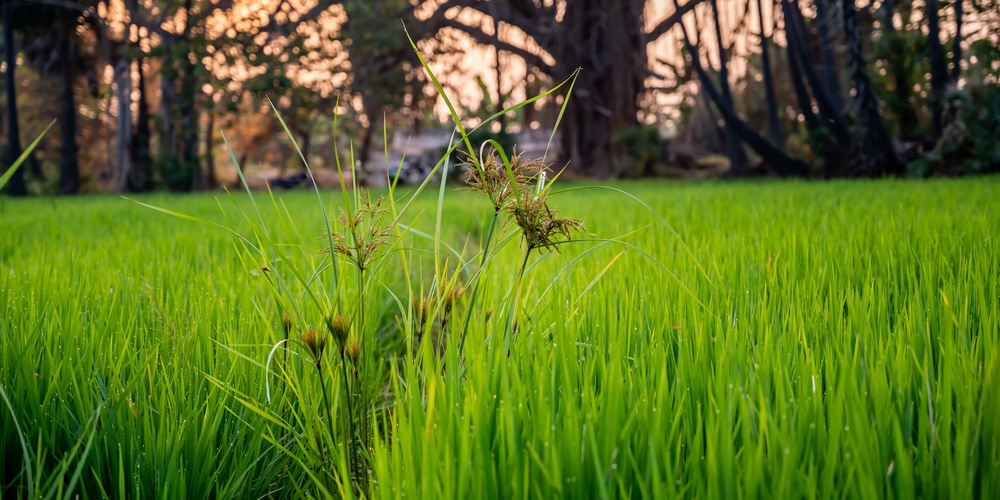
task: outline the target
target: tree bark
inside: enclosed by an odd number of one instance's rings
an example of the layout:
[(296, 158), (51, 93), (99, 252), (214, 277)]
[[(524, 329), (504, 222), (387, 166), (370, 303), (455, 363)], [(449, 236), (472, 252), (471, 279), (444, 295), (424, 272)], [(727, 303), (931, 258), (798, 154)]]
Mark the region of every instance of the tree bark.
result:
[[(720, 87), (723, 99), (728, 107), (735, 109), (729, 82), (728, 59), (721, 32), (721, 25), (717, 0), (709, 0), (712, 11), (716, 42), (718, 50), (720, 65), (719, 75), (720, 79)], [(725, 120), (726, 138), (726, 150), (730, 165), (729, 175), (734, 177), (739, 175), (742, 168), (742, 147), (738, 136), (733, 128), (731, 121)]]
[(786, 33), (791, 58), (797, 56), (800, 70), (808, 82), (816, 102), (823, 127), (830, 131), (840, 146), (845, 149), (851, 146), (850, 132), (841, 109), (838, 109), (832, 97), (818, 75), (813, 61), (806, 50), (809, 46), (809, 41), (805, 33), (804, 19), (797, 3), (786, 0), (782, 0), (785, 16)]
[[(804, 177), (808, 175), (808, 167), (802, 162), (788, 156), (779, 149), (769, 143), (737, 115), (734, 109), (727, 105), (722, 95), (716, 88), (701, 63), (698, 51), (691, 43), (685, 27), (681, 24), (685, 47), (691, 58), (693, 67), (704, 89), (709, 95), (723, 116), (724, 120), (732, 125), (733, 129), (747, 145), (757, 153), (768, 166), (772, 167), (780, 176), (799, 176)], [(678, 0), (674, 0), (675, 6)]]
[(207, 109), (208, 121), (205, 136), (205, 160), (206, 164), (205, 173), (205, 189), (209, 190), (213, 190), (217, 188), (218, 184), (214, 160), (214, 154), (213, 150), (214, 146), (214, 122), (215, 116), (214, 105), (210, 105)]
[(74, 92), (74, 85), (75, 77), (71, 37), (73, 22), (69, 15), (63, 14), (65, 18), (59, 34), (59, 49), (61, 60), (62, 93), (60, 98), (62, 111), (61, 115), (61, 137), (62, 147), (59, 182), (59, 194), (74, 194), (79, 191), (80, 181), (78, 161), (78, 147), (76, 141), (76, 108)]
[(930, 65), (932, 119), (935, 137), (940, 137), (944, 128), (943, 117), (943, 97), (948, 81), (948, 69), (943, 46), (940, 40), (940, 34), (938, 4), (938, 0), (926, 0), (926, 13), (928, 25), (928, 58)]
[(199, 132), (199, 117), (196, 105), (197, 92), (199, 92), (195, 69), (196, 63), (192, 60), (197, 58), (191, 38), (193, 25), (192, 0), (185, 0), (185, 11), (187, 18), (181, 40), (182, 45), (186, 51), (180, 61), (181, 79), (181, 88), (179, 105), (180, 123), (182, 130), (182, 139), (181, 160), (183, 164), (183, 171), (190, 176), (190, 190), (203, 190), (205, 186), (205, 179), (200, 165)]
[(821, 71), (827, 92), (835, 109), (842, 114), (845, 109), (840, 80), (839, 66), (834, 49), (835, 42), (831, 27), (835, 26), (834, 21), (834, 13), (830, 7), (829, 0), (815, 0), (817, 15), (816, 25), (819, 36), (819, 50), (822, 67)]
[(620, 1), (606, 0), (579, 0), (567, 8), (559, 36), (553, 37), (548, 50), (557, 61), (555, 73), (559, 79), (582, 67), (560, 127), (561, 156), (571, 167), (594, 177), (605, 178), (617, 172), (615, 165), (621, 153), (611, 139), (616, 131), (638, 126), (638, 101), (644, 88), (647, 61), (642, 18), (643, 2), (635, 0)]
[(767, 109), (767, 114), (769, 131), (772, 141), (779, 146), (784, 144), (784, 138), (778, 116), (778, 106), (774, 86), (770, 57), (770, 48), (769, 50), (770, 39), (765, 35), (762, 5), (761, 0), (756, 0), (758, 15), (761, 44), (762, 69)]
[[(137, 39), (131, 48), (139, 55), (135, 58), (136, 70), (138, 77), (138, 99), (136, 124), (132, 141), (132, 167), (131, 174), (128, 179), (128, 190), (135, 192), (149, 191), (153, 186), (153, 167), (151, 147), (151, 135), (149, 104), (144, 65), (145, 61), (141, 51), (141, 41)], [(130, 23), (136, 19), (135, 11), (138, 7), (138, 0), (131, 0), (128, 2)]]
[(115, 66), (115, 77), (116, 97), (118, 104), (117, 151), (118, 174), (116, 178), (115, 191), (120, 193), (125, 191), (128, 187), (132, 169), (131, 160), (133, 134), (132, 129), (131, 98), (132, 88), (131, 61), (121, 55)]
[(844, 29), (846, 41), (850, 56), (850, 63), (855, 91), (855, 105), (860, 139), (856, 147), (859, 170), (862, 175), (877, 176), (888, 174), (901, 175), (904, 171), (905, 167), (896, 154), (892, 139), (886, 129), (879, 111), (878, 100), (869, 75), (862, 47), (861, 37), (856, 18), (854, 0), (842, 0)]
[(956, 32), (953, 42), (953, 58), (951, 74), (951, 82), (956, 88), (961, 75), (962, 49), (961, 45), (962, 39), (963, 16), (964, 12), (963, 0), (955, 0), (953, 6), (955, 14)]
[(180, 165), (178, 153), (179, 141), (177, 135), (175, 116), (176, 82), (177, 72), (173, 65), (174, 38), (167, 36), (162, 39), (163, 49), (162, 65), (160, 75), (160, 108), (159, 115), (160, 119), (159, 150), (159, 169), (170, 189), (177, 190), (183, 187), (177, 184), (176, 171)]
[(893, 80), (894, 88), (892, 94), (892, 98), (889, 102), (889, 108), (895, 116), (901, 138), (905, 140), (915, 140), (917, 135), (918, 118), (912, 102), (912, 86), (909, 79), (910, 72), (906, 62), (906, 56), (897, 45), (904, 42), (904, 38), (897, 33), (894, 23), (894, 0), (884, 0), (881, 8), (884, 16), (882, 25), (883, 35), (888, 41), (887, 61)]
[(136, 192), (143, 192), (152, 188), (151, 132), (148, 93), (146, 88), (145, 71), (143, 67), (143, 58), (136, 61), (137, 67), (139, 91), (138, 112), (135, 135), (132, 142), (133, 150), (133, 167), (129, 182), (129, 190)]
[[(7, 153), (5, 169), (15, 162), (22, 152), (19, 134), (19, 128), (17, 108), (15, 76), (17, 56), (14, 41), (13, 27), (11, 21), (11, 14), (13, 9), (8, 3), (2, 6), (3, 22), (4, 51), (6, 64), (5, 81), (7, 112)], [(27, 191), (24, 179), (24, 169), (19, 168), (9, 179), (7, 187), (8, 193), (12, 196), (25, 196)]]

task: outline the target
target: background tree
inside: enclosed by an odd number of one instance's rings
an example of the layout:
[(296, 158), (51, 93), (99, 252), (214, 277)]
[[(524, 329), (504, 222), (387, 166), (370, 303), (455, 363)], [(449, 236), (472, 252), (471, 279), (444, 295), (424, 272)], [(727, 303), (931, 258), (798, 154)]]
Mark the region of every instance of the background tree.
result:
[[(566, 77), (578, 68), (584, 68), (577, 81), (560, 131), (561, 151), (572, 168), (580, 172), (601, 177), (613, 174), (619, 154), (614, 149), (612, 137), (616, 131), (638, 125), (639, 100), (644, 91), (647, 73), (647, 45), (669, 31), (685, 13), (691, 11), (702, 0), (691, 0), (648, 31), (643, 29), (645, 2), (637, 0), (567, 0), (564, 5), (534, 0), (497, 0), (489, 3), (470, 0), (449, 0), (435, 7), (428, 21), (432, 32), (445, 28), (452, 28), (468, 34), (472, 39), (485, 45), (493, 44), (502, 51), (518, 56), (528, 65), (556, 80)], [(495, 37), (480, 26), (464, 23), (452, 11), (466, 9), (516, 28), (527, 36), (528, 42), (509, 40), (495, 41)], [(531, 50), (531, 46), (539, 47), (540, 51)]]

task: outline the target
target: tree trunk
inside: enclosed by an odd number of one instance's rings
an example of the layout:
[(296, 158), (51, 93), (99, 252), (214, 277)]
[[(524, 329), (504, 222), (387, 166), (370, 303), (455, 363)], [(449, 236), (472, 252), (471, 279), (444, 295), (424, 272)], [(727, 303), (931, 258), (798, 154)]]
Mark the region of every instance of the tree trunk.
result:
[(116, 98), (118, 102), (117, 151), (118, 173), (116, 178), (115, 191), (120, 193), (126, 191), (131, 175), (132, 130), (131, 98), (132, 88), (131, 61), (122, 55), (115, 65), (115, 76)]
[(183, 190), (182, 182), (179, 182), (177, 171), (180, 167), (178, 151), (179, 143), (174, 115), (176, 95), (176, 84), (177, 70), (173, 66), (173, 59), (171, 55), (174, 49), (175, 42), (171, 36), (165, 36), (162, 41), (163, 49), (162, 65), (160, 76), (160, 131), (159, 146), (160, 152), (158, 161), (163, 178), (171, 190)]
[[(364, 181), (370, 175), (374, 175), (378, 170), (375, 166), (370, 164), (372, 153), (371, 149), (375, 134), (381, 119), (380, 113), (368, 106), (375, 106), (375, 100), (371, 98), (365, 97), (365, 113), (368, 118), (368, 125), (363, 129), (360, 147), (356, 159), (358, 165), (361, 171), (357, 173), (359, 180)], [(348, 165), (343, 171), (350, 172), (352, 166)], [(384, 177), (384, 173), (379, 175)]]
[(905, 167), (896, 154), (892, 140), (885, 127), (879, 111), (878, 100), (869, 75), (863, 52), (860, 32), (856, 18), (854, 0), (842, 0), (844, 29), (847, 46), (849, 51), (851, 68), (855, 91), (855, 105), (860, 139), (856, 147), (859, 170), (862, 175), (877, 176), (888, 174), (901, 175), (904, 171)]
[(788, 53), (789, 73), (793, 88), (795, 92), (798, 106), (805, 122), (807, 129), (811, 131), (821, 129), (822, 125), (820, 120), (813, 109), (813, 105), (811, 97), (803, 80), (799, 59), (792, 54)]
[[(3, 7), (3, 26), (4, 48), (6, 66), (5, 81), (7, 112), (7, 135), (8, 135), (6, 164), (4, 170), (15, 162), (22, 152), (20, 141), (16, 95), (15, 74), (17, 57), (11, 21), (11, 15), (13, 8), (5, 3)], [(9, 179), (7, 189), (10, 196), (25, 196), (27, 191), (24, 179), (24, 169), (19, 168)]]
[(832, 31), (836, 30), (835, 19), (835, 14), (830, 7), (829, 0), (814, 0), (817, 11), (817, 29), (819, 36), (819, 50), (822, 67), (821, 71), (825, 85), (824, 85), (834, 107), (839, 113), (843, 113), (845, 109), (840, 80), (839, 67), (834, 49), (835, 43)]
[(812, 59), (806, 49), (810, 46), (805, 30), (804, 18), (797, 4), (788, 0), (782, 0), (785, 14), (786, 35), (788, 39), (790, 57), (797, 57), (800, 70), (808, 82), (816, 102), (823, 127), (830, 131), (840, 146), (845, 149), (851, 146), (850, 132), (841, 109), (837, 108), (832, 97), (819, 77)]
[(218, 185), (214, 161), (213, 141), (214, 135), (214, 122), (215, 114), (213, 105), (210, 105), (207, 110), (208, 120), (205, 137), (205, 159), (206, 163), (205, 176), (205, 189), (210, 190), (216, 189)]
[(638, 100), (643, 91), (647, 62), (642, 13), (645, 3), (637, 0), (579, 0), (566, 9), (565, 17), (559, 24), (567, 29), (552, 37), (547, 49), (556, 60), (555, 77), (567, 76), (582, 67), (560, 127), (560, 151), (563, 161), (568, 161), (571, 169), (597, 177), (607, 177), (616, 172), (615, 162), (620, 153), (612, 138), (616, 131), (638, 126)]
[[(144, 63), (141, 50), (141, 40), (137, 39), (130, 47), (138, 54), (135, 60), (139, 89), (137, 116), (136, 125), (131, 143), (132, 149), (132, 168), (129, 175), (127, 189), (134, 192), (143, 192), (153, 188), (153, 169), (151, 153), (151, 136), (149, 107), (145, 76)], [(127, 4), (130, 22), (135, 18), (135, 12), (138, 7), (138, 0), (129, 0)], [(137, 36), (142, 32), (136, 29)]]
[(888, 41), (887, 64), (892, 75), (894, 87), (888, 107), (896, 117), (900, 135), (903, 140), (914, 140), (917, 135), (918, 118), (912, 102), (912, 86), (909, 79), (910, 71), (906, 62), (905, 50), (898, 45), (905, 43), (905, 36), (901, 36), (895, 29), (894, 20), (894, 5), (893, 0), (884, 0), (881, 8), (884, 16), (882, 25), (883, 35)]
[(182, 139), (181, 160), (183, 164), (183, 171), (190, 177), (187, 181), (191, 190), (204, 190), (205, 182), (200, 163), (199, 135), (200, 129), (195, 99), (197, 90), (197, 84), (194, 72), (194, 64), (190, 62), (189, 57), (184, 57), (182, 61), (183, 68), (179, 107), (180, 123), (182, 130)]
[(940, 34), (938, 4), (938, 0), (926, 0), (926, 13), (928, 25), (928, 59), (930, 67), (932, 115), (935, 137), (940, 137), (943, 130), (943, 97), (948, 81), (948, 70), (943, 47), (940, 40)]
[(770, 40), (765, 34), (762, 6), (761, 0), (756, 0), (758, 15), (761, 44), (762, 70), (767, 108), (767, 114), (769, 131), (772, 141), (779, 146), (784, 144), (784, 138), (778, 116), (778, 106), (774, 86), (773, 77), (770, 59), (770, 52), (769, 48)]
[(59, 35), (59, 50), (61, 57), (62, 94), (60, 98), (62, 111), (61, 115), (61, 137), (62, 147), (59, 182), (59, 194), (75, 194), (80, 189), (80, 179), (78, 163), (78, 147), (76, 141), (76, 109), (74, 93), (74, 83), (75, 79), (72, 48), (72, 44), (70, 39), (73, 25), (72, 19), (67, 15)]
[(139, 90), (138, 113), (135, 135), (132, 142), (133, 150), (132, 158), (133, 162), (131, 175), (129, 179), (129, 191), (140, 192), (149, 190), (153, 187), (152, 170), (150, 117), (148, 95), (146, 88), (145, 73), (143, 66), (144, 61), (140, 58), (136, 62), (137, 66)]
[[(779, 149), (769, 143), (738, 116), (733, 108), (727, 105), (723, 97), (716, 88), (701, 63), (698, 51), (691, 43), (685, 27), (681, 24), (685, 47), (691, 58), (693, 66), (702, 85), (718, 108), (727, 124), (731, 124), (732, 128), (748, 146), (761, 157), (764, 162), (782, 176), (800, 176), (804, 177), (808, 175), (808, 168), (804, 163), (788, 156)], [(673, 0), (676, 8), (678, 0)]]
[(963, 11), (963, 0), (955, 0), (953, 6), (955, 14), (956, 34), (953, 43), (953, 59), (951, 77), (951, 83), (957, 88), (961, 73), (962, 51), (961, 45), (962, 41)]
[[(719, 73), (722, 96), (727, 106), (735, 110), (731, 91), (729, 83), (728, 62), (725, 46), (722, 39), (720, 18), (717, 4), (717, 0), (709, 0), (712, 11), (716, 42), (718, 50), (720, 65)], [(734, 130), (731, 121), (725, 120), (726, 138), (726, 150), (730, 165), (729, 175), (734, 177), (739, 175), (742, 168), (742, 147), (738, 136)]]

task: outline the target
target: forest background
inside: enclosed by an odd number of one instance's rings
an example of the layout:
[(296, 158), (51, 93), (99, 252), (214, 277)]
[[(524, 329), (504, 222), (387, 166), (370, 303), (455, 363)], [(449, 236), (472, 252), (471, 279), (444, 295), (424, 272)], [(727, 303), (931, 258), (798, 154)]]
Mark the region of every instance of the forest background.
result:
[[(49, 121), (59, 121), (5, 188), (10, 195), (214, 189), (237, 180), (222, 134), (248, 172), (271, 181), (301, 169), (301, 161), (268, 103), (273, 102), (311, 165), (321, 172), (335, 172), (334, 157), (352, 158), (367, 179), (380, 179), (403, 155), (440, 157), (440, 139), (450, 133), (445, 106), (424, 72), (403, 28), (413, 37), (471, 125), (512, 104), (545, 91), (580, 69), (549, 160), (575, 177), (751, 177), (770, 175), (822, 178), (985, 174), (1000, 171), (1000, 6), (996, 0), (873, 0), (862, 4), (852, 0), (427, 0), (4, 0), (3, 5), (3, 158), (9, 166)], [(479, 134), (510, 145), (548, 137), (565, 93), (558, 93), (502, 117)]]

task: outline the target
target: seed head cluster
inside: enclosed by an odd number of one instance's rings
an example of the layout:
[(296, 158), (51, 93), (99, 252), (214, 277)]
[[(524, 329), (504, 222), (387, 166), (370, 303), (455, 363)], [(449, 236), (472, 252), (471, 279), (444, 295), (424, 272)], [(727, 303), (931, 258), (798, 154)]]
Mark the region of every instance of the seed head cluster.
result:
[(380, 196), (374, 203), (366, 191), (362, 197), (362, 206), (349, 213), (340, 208), (338, 220), (344, 231), (329, 233), (333, 243), (332, 248), (324, 249), (321, 253), (333, 252), (343, 255), (353, 264), (361, 270), (367, 269), (372, 262), (378, 257), (383, 246), (387, 244), (392, 233), (392, 225), (384, 223), (384, 218), (387, 211), (382, 206), (385, 196)]
[(542, 249), (558, 251), (557, 245), (563, 241), (571, 241), (572, 232), (584, 230), (582, 222), (576, 219), (556, 217), (557, 211), (550, 207), (548, 201), (549, 190), (546, 181), (549, 169), (541, 159), (525, 160), (515, 150), (509, 161), (509, 169), (495, 149), (491, 149), (481, 160), (478, 166), (473, 161), (466, 164), (471, 172), (466, 181), (472, 190), (488, 197), (493, 204), (496, 213), (507, 212), (509, 221), (520, 228), (529, 251), (536, 249)]

